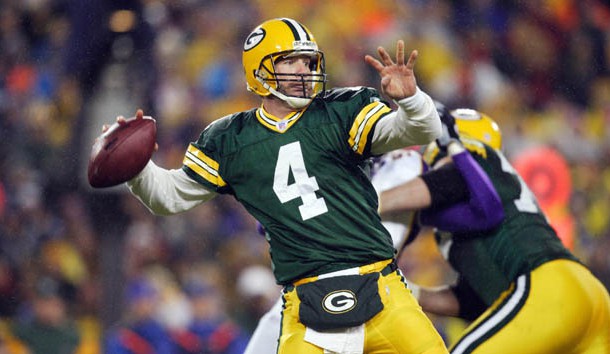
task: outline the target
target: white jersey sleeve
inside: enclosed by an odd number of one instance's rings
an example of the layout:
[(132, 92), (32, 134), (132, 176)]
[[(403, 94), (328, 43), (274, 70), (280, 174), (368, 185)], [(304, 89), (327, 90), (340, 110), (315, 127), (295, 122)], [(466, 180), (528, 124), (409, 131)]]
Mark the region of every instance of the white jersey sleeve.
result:
[(412, 96), (395, 102), (398, 106), (397, 110), (381, 118), (377, 123), (373, 134), (371, 150), (373, 155), (377, 155), (398, 149), (411, 146), (427, 144), (440, 136), (442, 132), (442, 125), (435, 104), (431, 97), (418, 88), (416, 93)]
[(216, 193), (208, 190), (191, 178), (181, 169), (168, 170), (158, 166), (151, 160), (140, 174), (133, 179), (127, 182), (127, 186), (132, 194), (133, 194), (153, 213), (159, 215), (170, 215), (189, 210), (200, 204), (210, 200), (216, 196)]

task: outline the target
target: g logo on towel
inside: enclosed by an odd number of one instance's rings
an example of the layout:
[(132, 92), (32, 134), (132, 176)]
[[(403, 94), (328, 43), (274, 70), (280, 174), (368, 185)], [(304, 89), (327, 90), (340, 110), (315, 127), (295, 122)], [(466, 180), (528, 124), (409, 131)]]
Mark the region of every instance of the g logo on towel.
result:
[(347, 312), (351, 310), (356, 306), (357, 302), (356, 296), (352, 291), (346, 290), (338, 290), (330, 293), (325, 296), (322, 302), (323, 307), (326, 312), (333, 314), (339, 314)]

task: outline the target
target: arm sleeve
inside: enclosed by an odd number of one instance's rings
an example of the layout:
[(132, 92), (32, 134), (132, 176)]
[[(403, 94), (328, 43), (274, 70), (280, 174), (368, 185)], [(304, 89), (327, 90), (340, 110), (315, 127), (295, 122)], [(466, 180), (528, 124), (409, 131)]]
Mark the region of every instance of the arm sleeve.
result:
[(464, 178), (454, 164), (449, 163), (430, 171), (420, 176), (429, 191), (431, 199), (429, 209), (439, 210), (459, 203), (468, 200), (469, 196), (469, 189)]
[(441, 122), (437, 112), (433, 101), (430, 96), (418, 88), (414, 95), (396, 102), (398, 109), (380, 119), (375, 126), (372, 141), (371, 154), (377, 155), (400, 148), (408, 146), (427, 144), (441, 135)]
[(218, 194), (208, 190), (191, 178), (181, 169), (168, 170), (158, 166), (151, 160), (140, 174), (133, 179), (127, 182), (127, 186), (132, 194), (133, 194), (153, 213), (159, 215), (170, 215), (189, 210), (200, 204), (210, 200)]
[[(446, 173), (440, 176), (445, 178), (444, 184), (439, 178), (423, 178), (431, 191), (433, 206), (421, 211), (420, 220), (422, 224), (434, 226), (441, 230), (452, 232), (467, 232), (487, 230), (497, 226), (504, 219), (504, 211), (502, 202), (490, 179), (472, 157), (468, 151), (464, 150), (452, 156), (454, 166), (461, 176), (456, 178)], [(454, 194), (457, 188), (464, 189), (468, 192), (468, 200), (453, 204), (444, 208), (434, 208), (435, 199), (441, 198), (432, 191), (439, 188), (434, 186), (452, 186), (454, 192), (448, 192), (448, 196)], [(456, 181), (460, 184), (456, 189)], [(430, 174), (436, 172), (431, 170)]]

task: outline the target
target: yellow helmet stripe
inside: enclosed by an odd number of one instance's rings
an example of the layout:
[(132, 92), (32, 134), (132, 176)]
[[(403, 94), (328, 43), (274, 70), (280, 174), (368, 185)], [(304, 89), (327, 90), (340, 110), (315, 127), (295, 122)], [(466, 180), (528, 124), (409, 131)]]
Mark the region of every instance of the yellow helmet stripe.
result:
[(357, 152), (358, 154), (362, 154), (367, 143), (368, 136), (373, 126), (379, 118), (388, 113), (392, 110), (386, 105), (379, 101), (366, 105), (360, 112), (356, 118), (350, 130), (348, 142), (353, 151)]
[(217, 162), (206, 155), (200, 150), (192, 144), (190, 144), (183, 160), (183, 164), (209, 182), (217, 186), (221, 187), (226, 185), (226, 183), (218, 173), (219, 164)]

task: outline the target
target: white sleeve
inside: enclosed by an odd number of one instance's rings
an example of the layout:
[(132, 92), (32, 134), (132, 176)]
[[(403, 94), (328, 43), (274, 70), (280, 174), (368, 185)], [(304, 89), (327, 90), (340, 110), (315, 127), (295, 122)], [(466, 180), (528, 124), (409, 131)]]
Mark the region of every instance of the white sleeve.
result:
[(153, 213), (159, 215), (170, 215), (182, 212), (193, 208), (198, 205), (210, 200), (218, 194), (207, 189), (190, 177), (181, 169), (175, 169), (169, 170), (159, 167), (151, 159), (142, 172), (133, 179), (127, 182), (127, 186), (132, 194), (133, 194)]
[(378, 155), (393, 150), (409, 146), (427, 144), (440, 136), (442, 131), (441, 122), (433, 100), (429, 95), (417, 88), (416, 92), (413, 96), (397, 101), (398, 109), (380, 119), (375, 128), (373, 135), (371, 151), (373, 155)]

